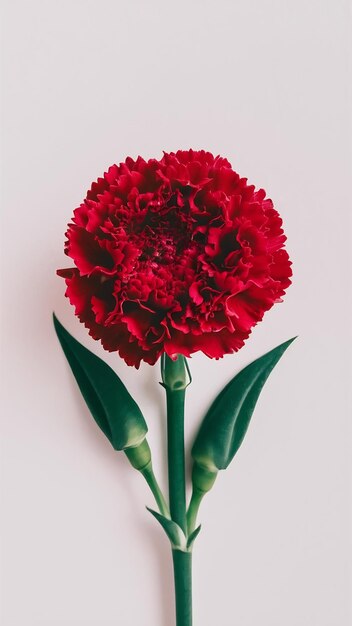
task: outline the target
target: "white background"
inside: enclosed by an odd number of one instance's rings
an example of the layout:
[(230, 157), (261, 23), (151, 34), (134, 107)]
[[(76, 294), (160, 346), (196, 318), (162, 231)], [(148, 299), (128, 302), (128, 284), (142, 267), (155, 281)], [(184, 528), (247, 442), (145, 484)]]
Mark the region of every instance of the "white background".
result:
[(237, 171), (268, 191), (283, 218), (294, 269), (294, 282), (284, 302), (268, 313), (240, 353), (216, 362), (197, 355), (191, 362), (194, 381), (188, 393), (187, 448), (204, 411), (225, 382), (249, 361), (293, 335), (299, 335), (266, 384), (245, 442), (228, 471), (221, 474), (201, 510), (202, 530), (194, 550), (195, 626), (346, 626), (350, 624), (351, 540), (349, 513), (349, 448), (347, 396), (351, 373), (348, 346), (351, 322), (346, 292), (350, 291), (348, 214), (350, 210), (348, 130), (348, 40), (350, 36), (348, 3), (342, 0), (123, 1), (119, 0), (5, 0), (3, 4), (5, 56), (3, 78), (3, 197), (2, 334), (5, 351), (2, 414), (1, 626), (173, 626), (172, 566), (167, 540), (143, 507), (154, 503), (141, 477), (129, 467), (124, 455), (115, 453), (88, 414), (55, 337), (50, 319), (53, 308), (70, 331), (116, 369), (140, 404), (148, 421), (157, 474), (164, 475), (165, 415), (158, 369), (145, 366), (136, 372), (88, 338), (64, 296), (64, 281), (55, 276), (56, 268), (71, 265), (63, 254), (64, 228), (94, 178), (127, 155), (161, 158), (162, 150), (204, 148), (228, 157)]

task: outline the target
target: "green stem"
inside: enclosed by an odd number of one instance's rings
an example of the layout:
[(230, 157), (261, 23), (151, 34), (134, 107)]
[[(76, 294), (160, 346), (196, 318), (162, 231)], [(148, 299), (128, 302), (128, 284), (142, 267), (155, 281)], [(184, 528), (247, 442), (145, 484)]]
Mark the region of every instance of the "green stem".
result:
[(169, 518), (170, 514), (168, 506), (166, 502), (163, 494), (159, 486), (154, 473), (151, 462), (146, 467), (141, 470), (141, 474), (143, 475), (151, 490), (154, 496), (157, 505), (161, 514)]
[(187, 532), (186, 523), (186, 499), (185, 462), (184, 439), (184, 411), (185, 389), (181, 389), (173, 390), (166, 387), (167, 404), (168, 448), (169, 493), (171, 518), (180, 526), (185, 533)]
[(173, 550), (174, 579), (175, 587), (176, 617), (177, 626), (192, 626), (192, 553), (188, 552), (184, 552), (177, 550)]
[(145, 437), (140, 444), (136, 446), (126, 448), (124, 451), (132, 466), (142, 474), (146, 480), (153, 494), (160, 512), (164, 516), (169, 517), (170, 515), (168, 507), (153, 471), (152, 462), (152, 457), (150, 448), (147, 440)]
[[(187, 537), (186, 494), (184, 434), (184, 416), (185, 390), (190, 381), (190, 377), (185, 358), (179, 355), (175, 361), (164, 355), (161, 363), (162, 383), (166, 391), (167, 405), (168, 468), (170, 512), (172, 520), (177, 523)], [(192, 564), (191, 553), (173, 549), (173, 556), (176, 612), (176, 626), (192, 626)]]
[(202, 499), (205, 494), (206, 493), (202, 491), (194, 488), (191, 498), (189, 506), (187, 513), (187, 524), (188, 534), (192, 533), (196, 526), (197, 517), (199, 509)]

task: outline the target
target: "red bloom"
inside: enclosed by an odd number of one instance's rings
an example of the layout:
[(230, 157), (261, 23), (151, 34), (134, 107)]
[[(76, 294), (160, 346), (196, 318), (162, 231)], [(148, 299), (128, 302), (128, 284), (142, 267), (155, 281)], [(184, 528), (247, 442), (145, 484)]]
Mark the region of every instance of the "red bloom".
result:
[(72, 222), (68, 227), (65, 251), (74, 261), (76, 268), (57, 271), (66, 279), (68, 297), (93, 338), (100, 339), (105, 349), (119, 352), (127, 364), (138, 367), (141, 360), (154, 364), (164, 350), (170, 357), (179, 353), (188, 356), (200, 350), (213, 359), (241, 348), (252, 328), (274, 304), (280, 300), (290, 283), (291, 270), (288, 255), (283, 246), (286, 238), (283, 232), (281, 219), (262, 188), (257, 191), (235, 172), (227, 160), (204, 151), (188, 150), (164, 155), (160, 161), (128, 158), (118, 166), (114, 164), (91, 188), (84, 202), (75, 210)]

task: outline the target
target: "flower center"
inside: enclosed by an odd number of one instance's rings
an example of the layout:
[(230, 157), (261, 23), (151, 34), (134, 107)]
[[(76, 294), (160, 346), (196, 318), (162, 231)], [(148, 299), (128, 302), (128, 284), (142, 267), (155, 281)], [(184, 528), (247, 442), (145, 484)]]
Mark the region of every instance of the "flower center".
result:
[(168, 265), (177, 262), (189, 248), (191, 244), (192, 232), (191, 221), (181, 208), (175, 207), (170, 209), (166, 208), (162, 209), (157, 212), (150, 210), (143, 216), (143, 220), (137, 219), (132, 226), (132, 238), (136, 244), (142, 251), (139, 257), (139, 261), (143, 263), (162, 265)]

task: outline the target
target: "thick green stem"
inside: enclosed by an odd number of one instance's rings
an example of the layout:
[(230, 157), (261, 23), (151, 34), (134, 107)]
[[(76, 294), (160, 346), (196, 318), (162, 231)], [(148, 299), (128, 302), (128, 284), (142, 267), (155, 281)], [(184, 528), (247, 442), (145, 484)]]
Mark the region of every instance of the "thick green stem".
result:
[[(182, 529), (187, 536), (186, 497), (185, 464), (184, 439), (184, 411), (185, 389), (173, 391), (167, 389), (168, 438), (169, 489), (170, 509), (171, 517)], [(178, 550), (173, 550), (173, 556), (176, 610), (176, 626), (192, 626), (192, 554)]]
[[(164, 354), (161, 365), (162, 383), (166, 391), (167, 405), (168, 460), (169, 490), (170, 512), (172, 520), (177, 523), (187, 537), (186, 494), (184, 434), (184, 416), (185, 390), (190, 381), (190, 377), (185, 358), (179, 355), (175, 362)], [(176, 614), (176, 626), (192, 626), (192, 567), (191, 553), (180, 550), (173, 550)]]
[(166, 517), (169, 517), (170, 515), (169, 509), (162, 492), (157, 482), (151, 463), (141, 470), (142, 474), (146, 480), (154, 496), (157, 505), (159, 509), (160, 513)]
[(184, 552), (177, 550), (173, 550), (174, 579), (175, 587), (176, 617), (176, 622), (177, 626), (192, 626), (192, 553), (188, 552)]
[(185, 389), (173, 390), (166, 388), (167, 400), (168, 447), (169, 498), (170, 502), (170, 511), (172, 519), (180, 526), (185, 533), (187, 532), (186, 515), (186, 496), (185, 491), (186, 487), (185, 474), (184, 428), (184, 411)]

